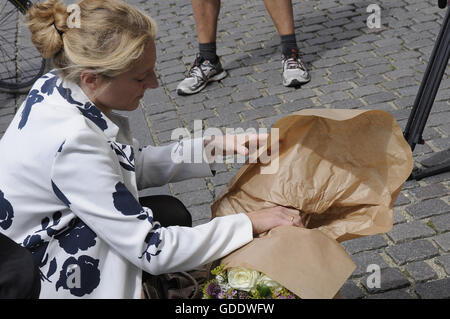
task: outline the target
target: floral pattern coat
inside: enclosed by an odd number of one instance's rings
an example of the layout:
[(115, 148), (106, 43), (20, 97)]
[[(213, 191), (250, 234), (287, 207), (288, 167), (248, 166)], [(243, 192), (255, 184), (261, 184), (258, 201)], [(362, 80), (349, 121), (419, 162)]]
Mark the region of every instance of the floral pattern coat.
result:
[(152, 211), (138, 203), (138, 190), (194, 177), (211, 176), (209, 163), (192, 164), (172, 160), (171, 154), (182, 154), (186, 148), (203, 147), (203, 139), (176, 142), (166, 146), (140, 148), (137, 140), (131, 138), (125, 117), (116, 114), (106, 117), (89, 99), (77, 84), (61, 80), (53, 70), (41, 77), (30, 91), (0, 142), (0, 231), (31, 251), (40, 268), (42, 288), (40, 298), (140, 298), (141, 292), (142, 270), (155, 274), (188, 270), (222, 257), (252, 240), (252, 227), (249, 218), (243, 214), (216, 218), (208, 223), (191, 228), (174, 226), (163, 228), (154, 220)]

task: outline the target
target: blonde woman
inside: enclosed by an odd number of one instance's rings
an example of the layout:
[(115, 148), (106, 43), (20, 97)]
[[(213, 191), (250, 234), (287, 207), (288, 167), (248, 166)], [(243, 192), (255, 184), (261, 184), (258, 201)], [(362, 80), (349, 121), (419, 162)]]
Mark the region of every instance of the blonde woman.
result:
[(56, 68), (36, 82), (0, 142), (0, 200), (1, 232), (30, 251), (39, 266), (41, 285), (40, 298), (141, 298), (142, 271), (156, 274), (188, 270), (222, 257), (252, 240), (254, 235), (280, 225), (302, 225), (297, 211), (279, 207), (218, 218), (197, 227), (190, 227), (189, 214), (179, 201), (170, 197), (148, 198), (144, 206), (139, 202), (138, 190), (184, 179), (212, 175), (208, 162), (195, 164), (172, 161), (171, 154), (190, 147), (205, 147), (207, 143), (216, 143), (219, 150), (225, 147), (236, 149), (229, 136), (222, 139), (196, 139), (158, 147), (140, 147), (135, 139), (131, 138), (125, 118), (115, 114), (113, 110), (135, 110), (146, 89), (159, 87), (155, 73), (156, 50), (155, 43), (156, 25), (152, 19), (131, 6), (116, 0), (86, 0), (79, 3), (81, 28), (68, 28), (66, 24), (68, 15), (66, 6), (58, 0), (51, 0), (34, 6), (28, 13), (29, 25), (34, 43), (44, 57), (52, 59)]

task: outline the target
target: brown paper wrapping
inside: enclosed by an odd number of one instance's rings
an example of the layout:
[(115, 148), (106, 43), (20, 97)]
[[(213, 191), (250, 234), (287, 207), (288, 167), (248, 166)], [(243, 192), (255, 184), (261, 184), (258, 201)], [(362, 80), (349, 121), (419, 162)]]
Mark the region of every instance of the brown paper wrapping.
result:
[[(371, 110), (308, 109), (294, 113), (277, 121), (272, 128), (278, 128), (281, 142), (278, 155), (279, 169), (275, 174), (261, 174), (261, 169), (272, 164), (251, 163), (247, 162), (232, 179), (224, 193), (211, 206), (213, 217), (257, 210), (278, 205), (298, 209), (302, 214), (302, 220), (308, 220), (307, 229), (286, 226), (275, 228), (266, 235), (237, 250), (222, 260), (227, 267), (244, 266), (263, 272), (302, 298), (332, 298), (355, 269), (355, 265), (339, 243), (345, 240), (389, 231), (393, 224), (393, 207), (402, 186), (412, 171), (413, 163), (411, 149), (403, 137), (401, 129), (392, 115), (383, 111)], [(275, 144), (270, 142), (253, 155), (260, 157), (268, 149), (275, 153)]]

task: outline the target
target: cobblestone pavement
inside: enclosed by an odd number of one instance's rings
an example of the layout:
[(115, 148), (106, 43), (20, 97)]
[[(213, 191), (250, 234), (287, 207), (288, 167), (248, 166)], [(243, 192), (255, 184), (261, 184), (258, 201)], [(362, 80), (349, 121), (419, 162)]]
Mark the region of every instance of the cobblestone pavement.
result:
[[(189, 0), (143, 1), (127, 0), (154, 16), (159, 25), (157, 73), (161, 87), (147, 92), (139, 109), (130, 115), (135, 135), (144, 144), (164, 144), (170, 141), (172, 129), (185, 126), (192, 132), (194, 119), (202, 120), (204, 127), (269, 127), (279, 119), (292, 112), (307, 108), (332, 108), (381, 109), (393, 114), (401, 126), (405, 126), (445, 11), (438, 8), (435, 0), (348, 0), (294, 1), (295, 23), (298, 42), (312, 76), (312, 81), (299, 89), (287, 88), (281, 85), (281, 66), (278, 36), (261, 0), (223, 0), (218, 29), (218, 52), (230, 75), (220, 82), (211, 84), (202, 92), (193, 96), (179, 97), (174, 90), (197, 53), (195, 25)], [(343, 245), (358, 266), (341, 290), (343, 298), (450, 298), (450, 172), (416, 181), (407, 181), (394, 208), (394, 227), (389, 233), (347, 241)], [(227, 164), (215, 177), (190, 180), (143, 191), (142, 194), (172, 194), (181, 199), (190, 210), (196, 225), (206, 222), (210, 219), (210, 205), (242, 164)], [(414, 157), (417, 163), (438, 151), (450, 148), (450, 78), (448, 67), (424, 132), (425, 144), (416, 146)], [(6, 129), (18, 106), (24, 97), (0, 93), (0, 138)], [(380, 4), (382, 28), (370, 30), (365, 23), (369, 15), (365, 10), (370, 3)], [(369, 289), (367, 282), (369, 264), (378, 264), (381, 268), (381, 288)]]

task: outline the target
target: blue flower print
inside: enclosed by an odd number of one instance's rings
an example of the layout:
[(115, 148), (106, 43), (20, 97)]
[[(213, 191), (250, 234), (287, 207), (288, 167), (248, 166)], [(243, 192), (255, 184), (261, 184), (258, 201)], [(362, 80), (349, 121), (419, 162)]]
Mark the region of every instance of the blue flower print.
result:
[(44, 231), (46, 231), (47, 235), (51, 237), (55, 235), (55, 234), (59, 231), (53, 228), (54, 227), (58, 226), (59, 223), (62, 216), (61, 212), (59, 211), (57, 212), (55, 212), (52, 216), (53, 224), (49, 226), (50, 222), (50, 218), (48, 217), (43, 218), (41, 222), (41, 227), (43, 228), (35, 233), (38, 233)]
[(49, 237), (53, 237), (58, 240), (60, 247), (70, 254), (76, 254), (80, 250), (86, 250), (96, 245), (96, 235), (80, 218), (74, 218), (70, 220), (68, 225), (61, 229), (56, 229), (60, 222), (62, 215), (59, 211), (52, 215), (53, 222), (50, 226), (50, 217), (45, 217), (41, 222), (42, 229), (36, 232), (35, 234), (45, 231)]
[(51, 181), (52, 187), (55, 194), (65, 205), (69, 207), (71, 203), (70, 202), (67, 198), (60, 190), (53, 181)]
[(33, 89), (29, 94), (27, 98), (26, 103), (23, 110), (21, 115), (21, 119), (19, 123), (18, 128), (21, 130), (26, 124), (31, 111), (32, 106), (37, 103), (43, 101), (44, 97), (40, 95), (38, 90), (34, 89)]
[[(59, 224), (62, 214), (58, 211), (52, 215), (53, 223), (50, 227), (50, 218), (46, 217), (42, 219), (41, 224), (42, 229), (37, 231), (32, 235), (28, 235), (24, 240), (22, 245), (30, 251), (38, 264), (39, 268), (46, 266), (48, 259), (48, 253), (46, 256), (46, 251), (49, 245), (49, 241), (44, 241), (38, 233), (46, 231), (47, 235), (51, 237), (55, 235), (58, 231), (53, 228)], [(51, 260), (46, 276), (40, 268), (40, 274), (41, 280), (46, 280), (50, 282), (50, 277), (55, 273), (57, 266), (56, 257)]]
[(153, 218), (140, 204), (129, 191), (126, 187), (122, 182), (118, 182), (115, 186), (116, 192), (112, 193), (114, 207), (120, 212), (125, 215), (129, 216), (136, 215), (138, 219), (143, 220), (147, 219), (151, 223), (153, 222)]
[[(37, 263), (39, 268), (43, 267), (47, 264), (48, 260), (48, 255), (46, 252), (49, 242), (43, 240), (40, 235), (35, 234), (33, 235), (29, 235), (23, 240), (22, 246), (28, 249)], [(50, 282), (50, 278), (56, 270), (56, 259), (54, 258), (51, 262), (48, 270), (47, 275), (44, 275), (40, 269), (40, 274), (41, 280), (46, 280)]]
[(79, 297), (81, 297), (87, 294), (91, 294), (98, 286), (100, 282), (100, 272), (98, 268), (99, 260), (86, 255), (82, 255), (77, 259), (73, 257), (69, 257), (64, 263), (60, 272), (60, 277), (55, 286), (57, 291), (61, 288), (69, 290), (72, 295)]
[(81, 106), (83, 105), (82, 103), (77, 101), (72, 98), (72, 90), (69, 88), (67, 88), (63, 87), (62, 83), (58, 86), (56, 86), (57, 89), (60, 95), (68, 102), (75, 105)]
[(12, 206), (8, 200), (4, 197), (4, 193), (0, 190), (0, 227), (5, 230), (9, 228), (11, 226), (14, 216), (14, 211)]
[[(158, 248), (160, 243), (161, 243), (160, 234), (160, 233), (155, 231), (160, 227), (158, 223), (157, 226), (148, 233), (144, 241), (145, 241), (146, 245), (146, 249), (145, 250), (139, 258), (143, 258), (144, 254), (148, 262), (150, 262), (152, 256), (157, 256), (162, 251), (157, 249)], [(155, 252), (151, 253), (149, 250), (153, 245), (154, 247)]]
[(54, 236), (59, 242), (59, 246), (64, 249), (64, 251), (70, 254), (76, 254), (80, 250), (86, 251), (91, 247), (95, 246), (97, 236), (83, 221), (78, 218), (73, 218), (69, 223), (68, 227), (61, 232)]
[[(134, 151), (132, 147), (128, 145), (120, 145), (117, 143), (113, 142), (109, 142), (111, 147), (114, 152), (118, 155), (119, 163), (125, 170), (133, 172), (135, 171), (134, 158)], [(127, 156), (127, 151), (131, 155)]]
[(113, 200), (114, 206), (118, 211), (127, 216), (132, 215), (136, 215), (140, 214), (143, 209), (139, 203), (122, 182), (118, 182), (115, 186), (116, 192), (113, 193)]
[(52, 95), (54, 90), (56, 86), (56, 82), (58, 78), (57, 76), (54, 76), (45, 81), (43, 85), (41, 87), (41, 93), (49, 96)]
[(103, 131), (107, 129), (108, 127), (107, 123), (103, 116), (101, 112), (96, 106), (89, 102), (86, 102), (83, 107), (78, 107), (78, 108), (82, 114), (96, 124), (99, 128), (103, 130)]

